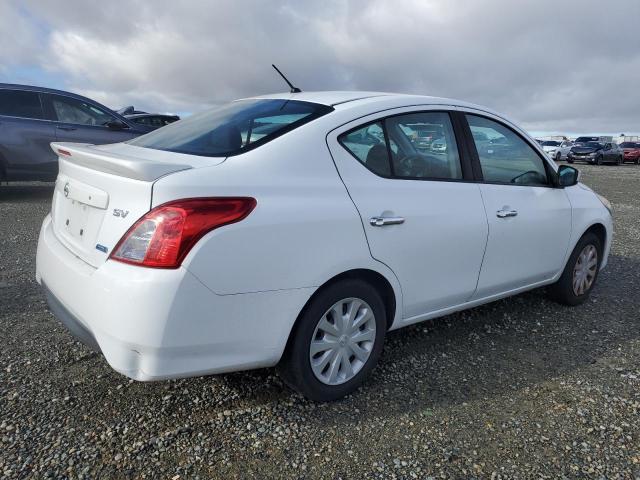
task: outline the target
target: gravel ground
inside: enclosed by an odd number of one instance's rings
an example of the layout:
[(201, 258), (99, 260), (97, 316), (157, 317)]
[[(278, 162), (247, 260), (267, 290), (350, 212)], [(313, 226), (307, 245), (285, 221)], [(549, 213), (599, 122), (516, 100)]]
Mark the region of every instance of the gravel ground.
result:
[(111, 370), (102, 357), (79, 345), (52, 317), (34, 280), (36, 242), (40, 223), (49, 208), (51, 186), (33, 184), (0, 186), (0, 477), (9, 478), (298, 478), (640, 478), (640, 298), (637, 294), (640, 277), (640, 166), (580, 166), (586, 183), (610, 199), (615, 209), (616, 233), (609, 267), (603, 272), (589, 302), (577, 308), (562, 307), (547, 300), (543, 291), (536, 291), (389, 334), (380, 365), (362, 389), (340, 402), (320, 405), (311, 403), (286, 389), (272, 370), (146, 384), (132, 382)]

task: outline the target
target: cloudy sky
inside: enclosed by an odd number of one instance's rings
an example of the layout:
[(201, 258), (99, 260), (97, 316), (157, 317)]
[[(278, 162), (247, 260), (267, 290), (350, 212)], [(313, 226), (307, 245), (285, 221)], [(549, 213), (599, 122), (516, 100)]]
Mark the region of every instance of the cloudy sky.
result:
[(0, 82), (23, 83), (60, 88), (87, 95), (114, 108), (130, 104), (155, 111), (194, 112), (234, 98), (285, 90), (269, 64), (277, 63), (302, 90), (369, 90), (416, 93), (457, 98), (486, 105), (510, 116), (532, 132), (582, 133), (640, 133), (640, 0), (427, 0), (281, 1), (138, 0), (93, 2), (82, 0), (0, 0)]

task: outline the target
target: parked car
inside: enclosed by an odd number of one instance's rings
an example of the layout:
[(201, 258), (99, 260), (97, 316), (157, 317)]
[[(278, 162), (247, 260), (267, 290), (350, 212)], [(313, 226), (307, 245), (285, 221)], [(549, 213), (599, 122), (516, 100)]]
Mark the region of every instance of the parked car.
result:
[(624, 142), (620, 144), (624, 154), (623, 162), (633, 162), (636, 164), (640, 164), (640, 142)]
[[(61, 160), (51, 212), (43, 221), (38, 244), (36, 276), (54, 313), (76, 336), (101, 353), (115, 370), (135, 380), (158, 380), (278, 365), (285, 382), (317, 402), (336, 399), (356, 390), (378, 362), (386, 332), (543, 286), (558, 301), (572, 306), (586, 301), (609, 255), (613, 223), (608, 202), (578, 181), (579, 171), (567, 165), (557, 166), (525, 131), (491, 110), (451, 99), (356, 92), (317, 92), (280, 94), (240, 100), (188, 118), (123, 144), (96, 146), (56, 142), (51, 146)], [(407, 125), (436, 124), (448, 146), (443, 154), (422, 153), (409, 136)], [(489, 138), (511, 151), (499, 156), (477, 146), (476, 138)], [(254, 140), (250, 132), (253, 124), (272, 125), (270, 132)]]
[(596, 141), (580, 142), (576, 141), (569, 153), (567, 159), (567, 163), (573, 163), (577, 161), (583, 161), (587, 163), (600, 165), (604, 163), (614, 163), (620, 166), (623, 162), (623, 152), (617, 144), (613, 143), (601, 143)]
[(58, 157), (50, 148), (50, 143), (56, 141), (98, 144), (122, 142), (152, 130), (127, 119), (106, 107), (85, 97), (71, 93), (57, 90), (31, 86), (0, 83), (0, 180), (9, 181), (27, 180), (32, 181), (51, 181), (56, 178), (58, 170)]
[(552, 141), (546, 140), (541, 143), (541, 145), (545, 153), (551, 158), (555, 159), (556, 157), (557, 152), (561, 144), (561, 142), (557, 141)]
[(155, 114), (142, 113), (136, 114), (126, 115), (126, 118), (136, 123), (140, 124), (156, 129), (177, 121), (180, 120), (180, 117), (176, 115), (160, 114)]
[(573, 141), (568, 140), (564, 140), (560, 145), (556, 151), (554, 159), (557, 161), (566, 160), (571, 149), (574, 145)]
[(179, 115), (167, 114), (155, 114), (135, 109), (134, 106), (127, 106), (117, 110), (118, 113), (135, 122), (149, 127), (153, 129), (156, 129), (174, 122), (180, 120)]

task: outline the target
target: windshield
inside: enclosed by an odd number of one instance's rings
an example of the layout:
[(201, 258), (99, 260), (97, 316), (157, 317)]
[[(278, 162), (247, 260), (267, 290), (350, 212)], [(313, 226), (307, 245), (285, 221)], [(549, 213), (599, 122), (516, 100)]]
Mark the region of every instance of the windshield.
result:
[(631, 142), (624, 142), (619, 145), (623, 148), (640, 148), (640, 144), (639, 143)]
[(596, 137), (578, 137), (575, 142), (575, 143), (579, 143), (598, 142), (600, 138)]
[(601, 143), (597, 142), (590, 141), (588, 142), (584, 142), (577, 145), (575, 145), (579, 147), (598, 148), (602, 148), (603, 146)]
[(136, 138), (127, 142), (132, 145), (160, 150), (203, 156), (218, 157), (235, 155), (264, 144), (277, 137), (333, 110), (333, 107), (301, 101), (277, 99), (253, 99), (233, 102), (211, 110), (196, 114), (150, 133)]
[(556, 141), (544, 141), (543, 143), (542, 141), (542, 146), (553, 146), (555, 147), (560, 146), (560, 142)]

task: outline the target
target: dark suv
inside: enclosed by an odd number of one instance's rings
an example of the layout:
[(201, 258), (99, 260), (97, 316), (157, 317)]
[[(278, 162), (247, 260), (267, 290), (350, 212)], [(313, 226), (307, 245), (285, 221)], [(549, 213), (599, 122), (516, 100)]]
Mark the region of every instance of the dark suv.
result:
[(577, 161), (583, 161), (588, 163), (600, 165), (604, 163), (614, 163), (620, 166), (623, 162), (623, 150), (615, 143), (609, 141), (602, 142), (600, 137), (578, 137), (567, 156), (568, 163), (573, 163)]
[(148, 132), (153, 129), (129, 120), (99, 103), (78, 95), (62, 91), (38, 87), (0, 83), (0, 180), (9, 181), (29, 180), (48, 181), (56, 180), (57, 172), (57, 157), (50, 147), (50, 143), (56, 141), (102, 144), (121, 142)]

